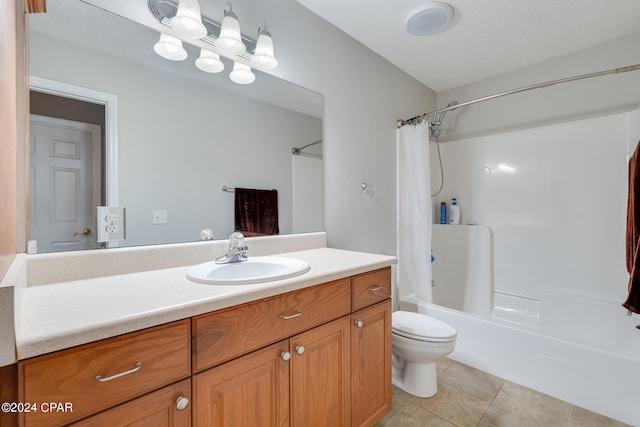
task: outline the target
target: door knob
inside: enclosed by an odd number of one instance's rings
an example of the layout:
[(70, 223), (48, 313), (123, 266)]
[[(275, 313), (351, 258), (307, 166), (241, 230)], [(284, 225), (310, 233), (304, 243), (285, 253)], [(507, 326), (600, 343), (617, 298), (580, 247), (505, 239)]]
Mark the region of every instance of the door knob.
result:
[(296, 346), (295, 350), (298, 355), (303, 355), (305, 350), (306, 349), (302, 346)]
[(74, 236), (81, 235), (88, 236), (92, 234), (92, 230), (88, 228), (84, 228), (81, 232), (78, 232), (74, 233)]
[(286, 362), (290, 360), (291, 356), (292, 355), (288, 352), (282, 352), (281, 355), (282, 360)]
[(361, 320), (356, 320), (354, 323), (356, 327), (361, 328), (363, 327), (363, 321)]

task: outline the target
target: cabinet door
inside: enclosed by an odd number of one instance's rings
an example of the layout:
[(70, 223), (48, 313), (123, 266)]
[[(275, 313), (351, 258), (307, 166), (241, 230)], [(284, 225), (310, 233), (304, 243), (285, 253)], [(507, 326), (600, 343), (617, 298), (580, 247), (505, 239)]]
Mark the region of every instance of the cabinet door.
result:
[(351, 314), (352, 388), (352, 426), (373, 426), (391, 410), (391, 302), (388, 300)]
[(260, 426), (277, 427), (289, 425), (289, 341), (286, 340), (246, 355), (193, 376), (193, 425), (205, 427), (255, 427)]
[(131, 401), (99, 414), (73, 424), (72, 427), (90, 427), (113, 426), (131, 427), (152, 426), (181, 427), (189, 427), (191, 423), (191, 409), (189, 405), (191, 388), (191, 381), (187, 379)]
[(292, 389), (291, 425), (297, 427), (314, 426), (329, 427), (350, 426), (350, 340), (349, 315), (298, 335), (291, 338), (291, 372)]

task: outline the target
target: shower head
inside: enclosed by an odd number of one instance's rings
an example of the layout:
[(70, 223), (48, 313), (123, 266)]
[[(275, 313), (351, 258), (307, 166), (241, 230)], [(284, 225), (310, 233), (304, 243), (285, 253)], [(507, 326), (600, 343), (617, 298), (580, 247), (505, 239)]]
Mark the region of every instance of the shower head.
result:
[[(445, 116), (448, 110), (444, 111), (434, 117), (434, 122), (437, 122), (439, 126), (440, 122), (441, 123)], [(446, 108), (449, 108), (459, 104), (459, 102), (457, 101), (451, 101), (447, 106)], [(455, 108), (451, 110), (451, 111), (455, 111)]]
[[(458, 105), (459, 103), (458, 101), (454, 100), (455, 101), (451, 101), (447, 106), (447, 108), (448, 108)], [(455, 108), (451, 110), (451, 111), (455, 111)]]
[[(433, 120), (429, 124), (430, 134), (431, 140), (437, 141), (442, 134), (440, 127), (445, 116), (448, 111), (454, 111), (455, 109), (444, 111), (436, 115)], [(448, 104), (446, 108), (449, 108), (459, 104), (459, 101), (453, 101)]]

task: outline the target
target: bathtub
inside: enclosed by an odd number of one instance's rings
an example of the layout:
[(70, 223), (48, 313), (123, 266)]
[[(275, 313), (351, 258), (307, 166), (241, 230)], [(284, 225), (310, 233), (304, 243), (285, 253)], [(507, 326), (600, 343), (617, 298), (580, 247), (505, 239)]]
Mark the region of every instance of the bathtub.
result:
[[(483, 246), (491, 245), (490, 231), (471, 226), (462, 237), (473, 250), (468, 251), (472, 255), (471, 259), (457, 259), (465, 264), (464, 268), (436, 268), (440, 253), (440, 267), (448, 267), (442, 261), (444, 249), (438, 242), (437, 230), (432, 240), (436, 259), (433, 271), (433, 303), (420, 301), (412, 294), (399, 295), (399, 309), (430, 315), (457, 328), (458, 335), (455, 349), (450, 358), (481, 370), (623, 422), (640, 427), (640, 331), (634, 327), (640, 323), (639, 316), (629, 317), (618, 302), (600, 300), (559, 292), (548, 292), (537, 299), (492, 289), (490, 250), (484, 251)], [(447, 242), (454, 240), (448, 235)]]

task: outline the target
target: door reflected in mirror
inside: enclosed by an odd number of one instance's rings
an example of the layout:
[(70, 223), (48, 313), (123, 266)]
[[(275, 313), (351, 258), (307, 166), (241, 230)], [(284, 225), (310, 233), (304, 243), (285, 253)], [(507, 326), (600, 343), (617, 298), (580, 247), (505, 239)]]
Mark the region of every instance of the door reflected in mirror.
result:
[[(214, 239), (226, 239), (235, 228), (234, 193), (222, 191), (222, 186), (277, 190), (279, 234), (321, 231), (323, 227), (322, 181), (322, 95), (257, 70), (254, 84), (239, 86), (231, 82), (225, 74), (202, 73), (193, 63), (200, 49), (185, 43), (188, 59), (182, 62), (167, 61), (152, 52), (159, 33), (145, 26), (80, 1), (47, 0), (47, 13), (30, 16), (30, 71), (40, 84), (33, 86), (31, 140), (31, 240), (37, 241), (37, 252), (196, 241), (203, 229), (212, 229)], [(96, 243), (96, 227), (105, 225), (96, 216), (96, 207), (102, 205), (126, 207), (126, 240)], [(106, 107), (99, 101), (80, 105), (63, 98), (82, 98), (82, 92), (108, 95), (114, 101)], [(86, 133), (99, 133), (98, 145)], [(43, 129), (43, 116), (54, 122)], [(319, 141), (295, 154), (292, 150)], [(70, 90), (48, 90), (48, 84)], [(227, 72), (232, 68), (231, 62), (223, 59)], [(75, 136), (69, 133), (79, 127)]]

